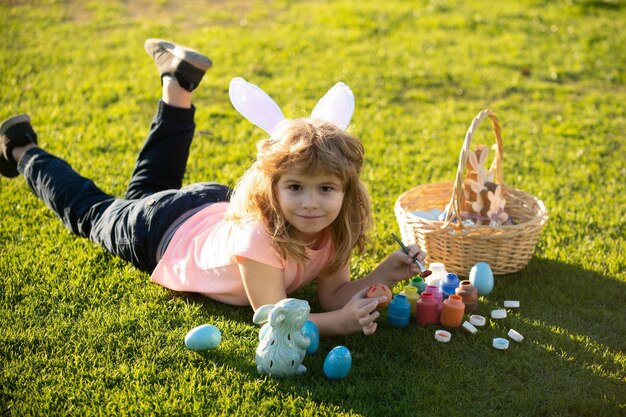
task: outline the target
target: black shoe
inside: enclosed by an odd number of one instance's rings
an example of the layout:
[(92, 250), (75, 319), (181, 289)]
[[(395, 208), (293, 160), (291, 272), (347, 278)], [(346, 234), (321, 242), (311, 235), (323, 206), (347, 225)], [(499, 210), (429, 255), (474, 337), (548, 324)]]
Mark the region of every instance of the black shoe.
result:
[(4, 120), (0, 126), (0, 175), (11, 178), (18, 176), (17, 163), (13, 158), (12, 151), (15, 147), (24, 146), (30, 143), (37, 143), (37, 136), (30, 124), (30, 118), (26, 113)]
[(175, 77), (181, 87), (190, 92), (194, 90), (199, 84), (207, 69), (212, 66), (212, 62), (209, 58), (198, 52), (186, 47), (165, 40), (157, 39), (148, 39), (144, 45), (145, 50), (155, 61), (161, 78), (166, 75), (170, 75)]

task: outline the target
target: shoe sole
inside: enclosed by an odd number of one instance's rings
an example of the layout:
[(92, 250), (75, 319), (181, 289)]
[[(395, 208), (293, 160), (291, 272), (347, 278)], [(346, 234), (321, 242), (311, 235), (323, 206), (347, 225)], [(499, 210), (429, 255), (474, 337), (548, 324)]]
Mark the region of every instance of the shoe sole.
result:
[(21, 115), (14, 116), (8, 119), (4, 120), (0, 126), (0, 135), (2, 135), (11, 127), (17, 124), (21, 123), (26, 122), (30, 123), (30, 119), (29, 115), (25, 114), (19, 114)]
[[(25, 114), (20, 114), (12, 117), (3, 121), (0, 125), (0, 136), (4, 136), (6, 131), (13, 126), (20, 123), (26, 122), (30, 123), (30, 119), (29, 115)], [(2, 155), (0, 158), (0, 175), (9, 178), (13, 178), (19, 175), (15, 164), (11, 163)], [(1, 153), (4, 154), (4, 145)]]
[(175, 57), (201, 70), (206, 71), (212, 66), (212, 61), (204, 55), (190, 48), (168, 41), (160, 39), (147, 39), (143, 47), (150, 56), (154, 57), (154, 53), (160, 49), (163, 49), (167, 51)]

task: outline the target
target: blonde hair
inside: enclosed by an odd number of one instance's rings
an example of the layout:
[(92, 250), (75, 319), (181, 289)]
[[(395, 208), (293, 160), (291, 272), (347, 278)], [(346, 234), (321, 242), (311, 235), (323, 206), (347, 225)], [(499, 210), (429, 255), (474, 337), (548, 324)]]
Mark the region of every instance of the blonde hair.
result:
[(342, 181), (344, 194), (341, 210), (329, 229), (335, 255), (321, 272), (322, 276), (331, 274), (348, 265), (354, 249), (360, 254), (371, 241), (366, 234), (372, 226), (372, 219), (369, 195), (365, 186), (359, 179), (364, 156), (364, 148), (358, 140), (329, 122), (313, 119), (296, 119), (285, 121), (270, 138), (260, 141), (257, 146), (257, 159), (242, 177), (235, 188), (226, 218), (240, 223), (251, 220), (262, 221), (266, 226), (277, 250), (283, 257), (303, 264), (307, 259), (306, 252), (307, 244), (295, 238), (281, 210), (275, 191), (275, 187), (281, 176), (287, 172), (294, 170), (305, 173), (334, 175)]

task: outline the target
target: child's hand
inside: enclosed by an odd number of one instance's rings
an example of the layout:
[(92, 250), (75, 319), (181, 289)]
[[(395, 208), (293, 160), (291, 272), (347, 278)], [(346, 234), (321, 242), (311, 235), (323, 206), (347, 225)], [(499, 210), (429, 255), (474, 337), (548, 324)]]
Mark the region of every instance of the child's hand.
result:
[[(407, 279), (420, 273), (420, 269), (415, 263), (413, 258), (416, 256), (418, 261), (423, 264), (426, 256), (425, 252), (420, 250), (418, 246), (413, 244), (408, 246), (409, 254), (405, 254), (402, 250), (398, 250), (391, 253), (373, 272), (387, 280), (393, 283)], [(385, 280), (381, 280), (380, 282), (385, 282)]]
[(377, 323), (374, 321), (381, 315), (376, 309), (379, 303), (386, 301), (387, 297), (365, 298), (368, 288), (364, 288), (355, 294), (352, 298), (340, 311), (342, 320), (346, 329), (346, 334), (354, 333), (362, 330), (365, 335), (371, 335), (377, 330)]

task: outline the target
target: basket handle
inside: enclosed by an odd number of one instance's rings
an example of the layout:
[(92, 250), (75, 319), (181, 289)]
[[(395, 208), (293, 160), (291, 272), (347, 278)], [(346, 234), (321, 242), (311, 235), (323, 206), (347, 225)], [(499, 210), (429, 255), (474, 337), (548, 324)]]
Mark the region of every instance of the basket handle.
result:
[[(466, 133), (463, 146), (460, 154), (455, 181), (450, 201), (442, 229), (447, 228), (457, 216), (460, 219), (461, 196), (463, 183), (463, 175), (465, 168), (466, 162), (470, 153), (471, 140), (480, 122), (487, 117), (490, 119), (496, 143), (496, 155), (491, 165), (490, 170), (495, 170), (495, 179), (497, 184), (503, 184), (503, 147), (501, 135), (501, 129), (497, 117), (491, 110), (485, 109), (478, 114), (473, 120)], [(462, 229), (464, 227), (461, 221), (457, 221), (455, 225)]]

